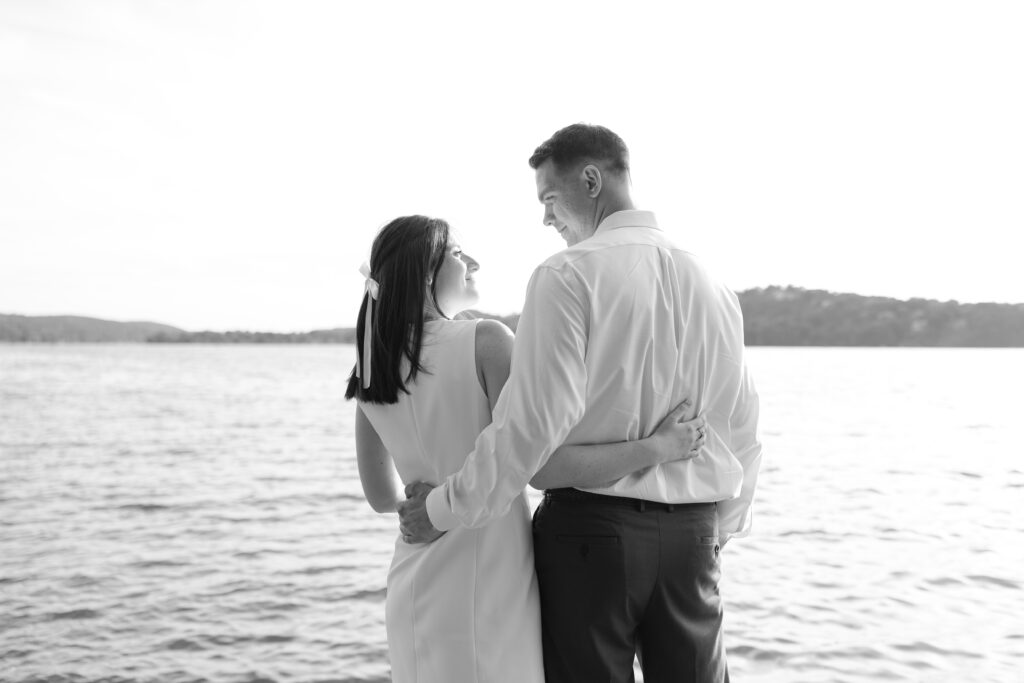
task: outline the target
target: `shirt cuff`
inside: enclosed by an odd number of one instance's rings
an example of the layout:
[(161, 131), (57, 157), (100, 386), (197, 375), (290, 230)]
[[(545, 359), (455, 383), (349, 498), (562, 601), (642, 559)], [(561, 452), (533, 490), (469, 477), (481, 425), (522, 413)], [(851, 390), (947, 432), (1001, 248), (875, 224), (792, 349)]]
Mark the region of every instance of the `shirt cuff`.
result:
[(426, 511), (433, 526), (440, 531), (447, 531), (460, 525), (460, 521), (451, 510), (448, 498), (448, 485), (446, 481), (432, 490), (426, 498)]

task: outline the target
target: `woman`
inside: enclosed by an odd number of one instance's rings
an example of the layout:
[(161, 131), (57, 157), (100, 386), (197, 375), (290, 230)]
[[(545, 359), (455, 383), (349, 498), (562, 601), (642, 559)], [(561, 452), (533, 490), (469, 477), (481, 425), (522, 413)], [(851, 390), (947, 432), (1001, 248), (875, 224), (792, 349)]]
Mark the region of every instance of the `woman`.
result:
[[(399, 499), (393, 473), (396, 468), (403, 482), (438, 482), (459, 469), (490, 417), (509, 372), (512, 334), (502, 323), (489, 320), (452, 320), (479, 300), (473, 277), (479, 267), (452, 238), (447, 222), (420, 216), (400, 217), (384, 227), (374, 241), (357, 328), (357, 360), (345, 397), (357, 398), (356, 441), (360, 476), (366, 498), (376, 512), (394, 512)], [(505, 516), (480, 529), (454, 529), (428, 545), (411, 545), (398, 538), (388, 579), (386, 625), (394, 683), (502, 682), (539, 683), (543, 681), (538, 590), (534, 573), (529, 511), (525, 495), (519, 496)], [(588, 446), (562, 446), (530, 482), (539, 488), (572, 486), (571, 470), (558, 455), (586, 456), (589, 469), (611, 481), (638, 469), (696, 454), (703, 443), (703, 417), (680, 423), (686, 402), (666, 418), (655, 433), (642, 441)]]

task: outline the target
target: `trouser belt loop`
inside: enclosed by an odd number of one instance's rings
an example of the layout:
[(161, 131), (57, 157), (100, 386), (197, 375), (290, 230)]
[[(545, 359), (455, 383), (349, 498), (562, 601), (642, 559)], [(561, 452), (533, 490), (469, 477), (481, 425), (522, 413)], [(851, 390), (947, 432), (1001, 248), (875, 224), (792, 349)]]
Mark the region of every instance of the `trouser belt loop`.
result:
[(639, 511), (644, 512), (646, 509), (646, 501), (642, 500), (638, 500), (638, 507)]

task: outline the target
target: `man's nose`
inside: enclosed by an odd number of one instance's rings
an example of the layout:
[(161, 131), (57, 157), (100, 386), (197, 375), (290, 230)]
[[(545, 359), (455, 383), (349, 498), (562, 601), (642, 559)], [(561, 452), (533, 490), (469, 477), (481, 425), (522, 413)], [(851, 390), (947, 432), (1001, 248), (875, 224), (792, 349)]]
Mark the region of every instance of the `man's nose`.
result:
[(553, 213), (550, 209), (546, 209), (544, 216), (543, 223), (545, 226), (556, 227), (555, 218)]

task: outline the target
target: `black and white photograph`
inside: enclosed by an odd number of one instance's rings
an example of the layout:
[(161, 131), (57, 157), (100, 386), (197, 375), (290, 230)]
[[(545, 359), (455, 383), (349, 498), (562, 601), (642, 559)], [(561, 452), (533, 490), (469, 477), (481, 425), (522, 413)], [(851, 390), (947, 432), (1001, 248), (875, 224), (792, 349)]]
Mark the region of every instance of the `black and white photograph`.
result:
[(274, 0), (0, 0), (0, 683), (1021, 683), (1024, 679), (1024, 72), (1024, 5), (1006, 0), (799, 0), (681, 3)]

